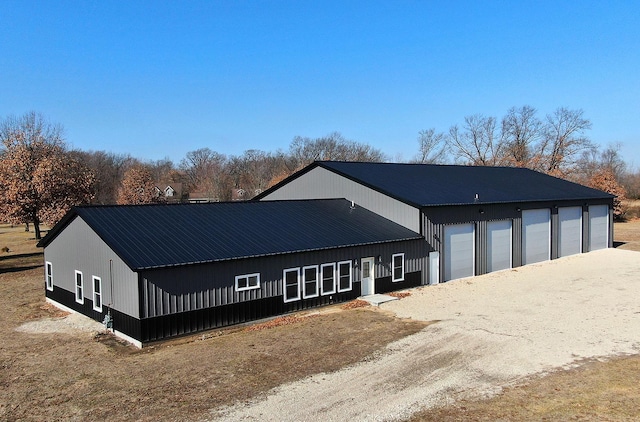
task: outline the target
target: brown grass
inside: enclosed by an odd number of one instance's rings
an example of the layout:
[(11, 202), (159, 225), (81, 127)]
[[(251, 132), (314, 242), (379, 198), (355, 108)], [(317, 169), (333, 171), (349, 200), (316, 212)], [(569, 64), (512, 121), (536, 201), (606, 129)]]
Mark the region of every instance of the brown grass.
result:
[(560, 371), (535, 379), (524, 385), (507, 389), (501, 394), (493, 399), (481, 401), (461, 401), (452, 406), (422, 412), (412, 417), (411, 422), (420, 422), (487, 421), (638, 421), (640, 405), (640, 355), (615, 359), (607, 362), (590, 361), (573, 370)]

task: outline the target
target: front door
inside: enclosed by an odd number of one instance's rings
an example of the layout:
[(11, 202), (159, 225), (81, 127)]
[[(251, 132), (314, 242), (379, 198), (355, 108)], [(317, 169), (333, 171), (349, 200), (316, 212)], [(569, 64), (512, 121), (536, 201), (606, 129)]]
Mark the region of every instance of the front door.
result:
[(363, 258), (361, 261), (361, 296), (371, 295), (375, 293), (374, 265), (374, 258)]

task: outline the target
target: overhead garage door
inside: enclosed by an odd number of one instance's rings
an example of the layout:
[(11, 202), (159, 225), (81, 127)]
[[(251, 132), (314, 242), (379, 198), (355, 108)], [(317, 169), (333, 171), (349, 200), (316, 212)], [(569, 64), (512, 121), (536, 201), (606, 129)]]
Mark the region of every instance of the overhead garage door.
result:
[(474, 274), (474, 256), (475, 252), (474, 243), (474, 224), (459, 224), (455, 225), (445, 226), (444, 255), (444, 280), (446, 281), (475, 275)]
[(608, 240), (609, 236), (609, 224), (608, 205), (597, 205), (593, 206), (589, 206), (589, 239), (590, 251), (607, 248), (609, 244)]
[(582, 207), (560, 207), (558, 211), (559, 228), (558, 235), (558, 255), (561, 257), (582, 253)]
[(525, 265), (550, 259), (550, 230), (551, 226), (550, 221), (550, 209), (536, 209), (534, 210), (526, 210), (522, 211), (523, 263)]
[(511, 268), (512, 264), (512, 234), (511, 232), (512, 224), (510, 220), (504, 220), (502, 221), (490, 221), (487, 225), (487, 270), (490, 272)]

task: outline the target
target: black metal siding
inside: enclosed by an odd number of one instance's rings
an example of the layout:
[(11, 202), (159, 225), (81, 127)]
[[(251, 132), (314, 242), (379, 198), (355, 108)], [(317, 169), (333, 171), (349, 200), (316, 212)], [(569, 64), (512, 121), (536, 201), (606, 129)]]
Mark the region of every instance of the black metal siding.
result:
[[(109, 306), (103, 305), (101, 313), (93, 309), (93, 303), (91, 299), (85, 298), (83, 305), (75, 301), (75, 293), (56, 286), (53, 291), (46, 290), (46, 297), (73, 310), (101, 323), (104, 321), (104, 317), (109, 311)], [(137, 340), (141, 340), (141, 327), (140, 320), (136, 318), (114, 309), (112, 307), (110, 311), (114, 329), (127, 335)]]
[[(495, 220), (512, 220), (512, 264), (514, 268), (522, 265), (522, 220), (521, 215), (523, 210), (548, 208), (551, 212), (551, 255), (552, 259), (558, 258), (558, 207), (582, 206), (583, 210), (583, 251), (588, 251), (588, 205), (608, 204), (612, 208), (612, 199), (597, 199), (586, 202), (582, 200), (529, 202), (523, 203), (493, 204), (484, 204), (480, 203), (472, 205), (424, 207), (422, 211), (422, 230), (430, 252), (435, 251), (440, 252), (440, 269), (444, 268), (444, 256), (442, 246), (442, 242), (444, 238), (444, 227), (451, 224), (474, 223), (476, 236), (475, 241), (476, 251), (475, 267), (477, 275), (487, 273), (487, 222)], [(440, 282), (444, 281), (444, 272), (440, 270)]]

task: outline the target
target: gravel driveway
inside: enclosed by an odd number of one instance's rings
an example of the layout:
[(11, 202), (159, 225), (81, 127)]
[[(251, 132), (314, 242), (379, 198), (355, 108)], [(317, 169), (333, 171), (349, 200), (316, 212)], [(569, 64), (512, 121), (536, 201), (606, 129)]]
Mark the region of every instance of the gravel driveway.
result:
[(212, 419), (293, 421), (316, 420), (396, 420), (406, 418), (419, 409), (449, 403), (462, 397), (492, 396), (503, 387), (521, 382), (532, 375), (575, 364), (584, 359), (640, 353), (640, 254), (636, 252), (608, 249), (439, 285), (413, 289), (412, 296), (380, 306), (402, 317), (436, 322), (418, 333), (394, 343), (382, 352), (366, 361), (330, 374), (321, 374), (276, 388), (264, 397), (212, 412)]

